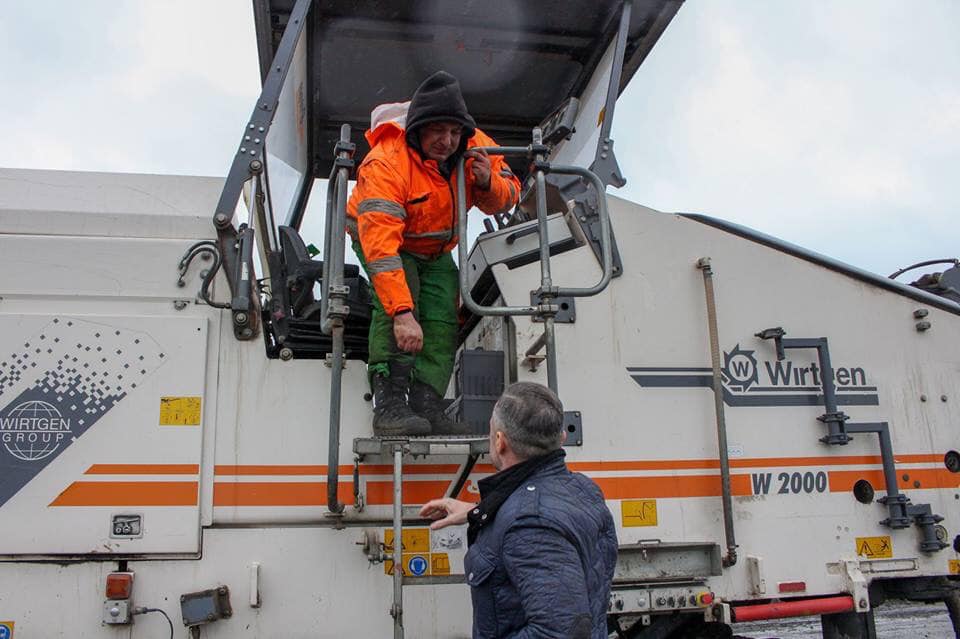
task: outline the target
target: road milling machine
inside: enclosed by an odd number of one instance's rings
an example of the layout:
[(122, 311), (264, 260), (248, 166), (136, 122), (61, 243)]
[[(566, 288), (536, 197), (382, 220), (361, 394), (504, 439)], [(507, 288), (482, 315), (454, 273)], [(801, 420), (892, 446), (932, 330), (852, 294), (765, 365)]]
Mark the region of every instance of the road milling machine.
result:
[[(600, 485), (617, 525), (621, 552), (608, 607), (612, 638), (724, 637), (736, 621), (820, 614), (825, 637), (872, 637), (874, 609), (890, 597), (945, 603), (956, 625), (960, 614), (955, 578), (960, 572), (960, 271), (955, 260), (911, 285), (860, 270), (744, 227), (702, 215), (661, 213), (606, 192), (624, 184), (611, 131), (617, 99), (680, 8), (680, 0), (552, 1), (253, 0), (262, 87), (225, 179), (0, 169), (0, 637), (369, 637), (464, 638), (472, 632), (469, 585), (485, 576), (463, 574), (464, 529), (431, 530), (416, 513), (425, 500), (444, 495), (477, 500), (477, 480), (489, 474), (487, 426), (493, 403), (506, 384), (525, 379), (552, 386), (565, 404), (566, 461)], [(449, 411), (473, 429), (470, 436), (375, 439), (365, 367), (371, 289), (355, 265), (345, 264), (345, 202), (374, 106), (405, 101), (423, 78), (441, 68), (459, 77), (470, 111), (525, 185), (516, 209), (488, 220), (469, 244), (461, 164), (450, 228), (458, 233), (462, 327)], [(300, 235), (312, 190), (326, 218), (319, 252)]]

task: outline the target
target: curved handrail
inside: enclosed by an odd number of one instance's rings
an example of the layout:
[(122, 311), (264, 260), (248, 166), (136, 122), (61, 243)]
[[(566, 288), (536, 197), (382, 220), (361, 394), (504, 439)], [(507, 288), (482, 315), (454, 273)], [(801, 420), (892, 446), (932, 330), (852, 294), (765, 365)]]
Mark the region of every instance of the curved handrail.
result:
[[(602, 272), (600, 280), (591, 287), (560, 287), (553, 289), (553, 296), (584, 297), (596, 295), (603, 291), (612, 279), (612, 253), (611, 228), (603, 183), (598, 176), (588, 169), (571, 165), (552, 165), (548, 168), (551, 173), (577, 175), (589, 181), (598, 193), (598, 213), (601, 226), (601, 248)], [(457, 166), (457, 209), (459, 244), (458, 249), (460, 268), (460, 286), (461, 300), (466, 308), (477, 315), (488, 316), (505, 316), (536, 315), (541, 312), (538, 306), (482, 306), (474, 300), (469, 289), (468, 273), (465, 267), (468, 260), (467, 248), (465, 240), (467, 235), (466, 190), (464, 174), (465, 160), (461, 157)], [(541, 252), (541, 264), (549, 261), (549, 244), (546, 226), (541, 217), (541, 210), (545, 218), (544, 170), (538, 169), (536, 173), (538, 216)], [(531, 147), (475, 147), (471, 149), (485, 152), (492, 155), (530, 155)], [(549, 267), (543, 275), (548, 281), (544, 283), (549, 289)]]

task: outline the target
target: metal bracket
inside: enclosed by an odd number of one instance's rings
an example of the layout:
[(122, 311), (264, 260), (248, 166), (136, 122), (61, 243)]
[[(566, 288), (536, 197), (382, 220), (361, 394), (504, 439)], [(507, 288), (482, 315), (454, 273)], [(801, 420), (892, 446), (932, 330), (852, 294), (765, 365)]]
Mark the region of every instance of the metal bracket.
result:
[[(598, 262), (602, 264), (602, 253), (601, 226), (598, 209), (599, 205), (597, 192), (588, 186), (583, 180), (576, 176), (556, 174), (551, 174), (545, 180), (556, 189), (564, 201), (572, 203), (570, 219), (577, 224), (590, 245)], [(623, 271), (622, 261), (616, 241), (615, 234), (611, 228), (611, 245), (613, 260), (612, 277), (616, 278), (622, 275)], [(604, 193), (598, 197), (605, 197)]]
[(839, 562), (840, 573), (844, 580), (846, 591), (852, 595), (854, 600), (855, 611), (859, 613), (868, 612), (870, 609), (870, 604), (867, 583), (859, 567), (859, 561), (844, 559)]
[(564, 446), (568, 447), (573, 446), (582, 446), (583, 442), (582, 417), (580, 411), (565, 411), (563, 423), (566, 434), (566, 438)]
[(746, 558), (747, 570), (750, 583), (751, 593), (755, 595), (761, 595), (766, 593), (766, 587), (765, 578), (763, 577), (762, 558), (756, 556), (748, 555)]
[[(575, 323), (576, 319), (575, 297), (562, 297), (550, 296), (550, 305), (556, 308), (554, 317), (554, 321), (558, 323)], [(541, 306), (545, 304), (545, 300), (539, 291), (530, 291), (530, 302), (531, 306)], [(543, 318), (539, 316), (532, 316), (532, 322), (543, 322)]]

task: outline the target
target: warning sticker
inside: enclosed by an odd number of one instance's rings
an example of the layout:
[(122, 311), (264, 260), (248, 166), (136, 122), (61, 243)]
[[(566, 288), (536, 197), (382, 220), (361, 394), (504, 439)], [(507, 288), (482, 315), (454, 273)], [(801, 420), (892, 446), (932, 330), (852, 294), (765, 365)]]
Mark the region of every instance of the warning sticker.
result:
[[(409, 577), (436, 575), (450, 575), (454, 564), (460, 567), (465, 549), (465, 526), (454, 526), (434, 532), (428, 528), (405, 528), (402, 532), (402, 547), (403, 575)], [(386, 527), (383, 532), (385, 558), (384, 565), (384, 573), (390, 576), (393, 572), (394, 530)]]
[(0, 639), (13, 639), (14, 625), (14, 621), (0, 621)]
[(658, 522), (657, 513), (657, 501), (652, 500), (623, 500), (621, 504), (622, 526), (627, 527), (656, 526)]
[[(402, 558), (403, 575), (406, 577), (416, 577), (430, 575), (431, 563), (430, 554), (408, 553), (403, 553)], [(385, 574), (392, 574), (394, 564), (392, 558), (384, 560)]]
[[(402, 531), (402, 539), (401, 550), (405, 553), (429, 553), (431, 549), (430, 546), (430, 530), (427, 528), (407, 528)], [(384, 529), (384, 539), (385, 551), (389, 553), (393, 552), (394, 531), (391, 529)]]
[(431, 556), (431, 573), (434, 575), (449, 575), (451, 571), (449, 556), (445, 553), (433, 553)]
[(948, 568), (950, 574), (960, 574), (960, 560), (952, 559), (948, 561)]
[(879, 536), (875, 537), (856, 537), (856, 550), (858, 555), (869, 559), (892, 558), (893, 554), (892, 549), (892, 542), (890, 536)]
[(199, 425), (201, 420), (201, 397), (189, 397), (160, 397), (159, 426), (186, 426)]

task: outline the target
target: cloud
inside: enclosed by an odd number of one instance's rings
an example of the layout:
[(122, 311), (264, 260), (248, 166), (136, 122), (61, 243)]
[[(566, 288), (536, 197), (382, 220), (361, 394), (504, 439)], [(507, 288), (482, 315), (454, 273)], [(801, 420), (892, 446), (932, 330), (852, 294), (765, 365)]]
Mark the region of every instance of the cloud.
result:
[(227, 169), (259, 90), (259, 75), (250, 5), (222, 0), (218, 2), (93, 2), (74, 5), (39, 1), (26, 9), (14, 4), (0, 29), (0, 71), (15, 98), (0, 103), (0, 117), (8, 126), (0, 141), (4, 164), (32, 168), (224, 175)]
[[(713, 2), (686, 3), (619, 102), (614, 134), (628, 180), (627, 197), (663, 210), (695, 210), (733, 220), (874, 270), (892, 270), (891, 264), (929, 256), (930, 245), (960, 244), (960, 232), (945, 224), (956, 214), (959, 188), (950, 168), (960, 160), (960, 101), (954, 80), (960, 72), (960, 48), (944, 23), (956, 25), (960, 15), (956, 3), (928, 3), (924, 12), (904, 12), (901, 2), (821, 3)], [(629, 157), (623, 148), (642, 149)], [(866, 247), (883, 247), (883, 254)]]

